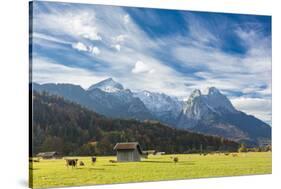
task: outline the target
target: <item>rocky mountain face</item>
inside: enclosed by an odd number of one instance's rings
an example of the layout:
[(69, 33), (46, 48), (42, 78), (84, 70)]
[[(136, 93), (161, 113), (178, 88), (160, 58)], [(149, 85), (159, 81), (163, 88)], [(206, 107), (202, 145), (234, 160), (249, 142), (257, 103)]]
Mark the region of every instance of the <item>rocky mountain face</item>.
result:
[(210, 118), (221, 115), (221, 116), (226, 113), (237, 113), (237, 111), (233, 106), (226, 96), (222, 95), (219, 91), (219, 90), (213, 87), (211, 87), (210, 89), (209, 87), (207, 94), (203, 95), (200, 90), (197, 89), (193, 91), (189, 98), (186, 102), (184, 102), (183, 108), (178, 121), (177, 126), (183, 128), (192, 128), (196, 126), (201, 120)]
[(189, 97), (187, 101), (181, 101), (174, 97), (171, 97), (165, 94), (146, 91), (142, 91), (134, 92), (123, 87), (122, 84), (118, 83), (111, 78), (109, 78), (91, 86), (86, 90), (77, 85), (67, 84), (40, 84), (33, 83), (33, 90), (40, 91), (45, 91), (52, 94), (58, 95), (75, 102), (106, 116), (114, 118), (121, 118), (143, 120), (156, 120), (172, 127), (194, 131), (205, 134), (215, 135), (246, 143), (255, 145), (264, 142), (270, 142), (271, 138), (271, 127), (267, 124), (251, 115), (248, 115), (234, 108), (229, 99), (214, 87), (208, 88), (207, 92), (203, 94), (200, 90), (194, 90)]
[(207, 94), (202, 94), (200, 90), (194, 90), (187, 101), (184, 103), (182, 112), (180, 114), (176, 127), (181, 128), (186, 128), (190, 130), (195, 131), (202, 133), (221, 136), (237, 141), (242, 141), (246, 143), (255, 145), (255, 144), (264, 142), (268, 143), (271, 138), (271, 127), (267, 124), (256, 118), (254, 116), (248, 115), (240, 111), (235, 109), (231, 103), (225, 95), (221, 94), (219, 90), (213, 87), (208, 89)]

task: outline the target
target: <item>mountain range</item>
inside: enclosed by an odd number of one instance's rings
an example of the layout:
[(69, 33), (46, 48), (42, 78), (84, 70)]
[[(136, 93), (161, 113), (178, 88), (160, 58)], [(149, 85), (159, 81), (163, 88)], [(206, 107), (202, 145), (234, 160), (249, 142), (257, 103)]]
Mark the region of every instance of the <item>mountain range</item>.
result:
[(76, 103), (69, 101), (62, 97), (45, 93), (39, 93), (35, 91), (31, 94), (32, 100), (32, 118), (30, 121), (32, 128), (32, 140), (30, 152), (30, 156), (35, 156), (38, 152), (47, 151), (55, 151), (59, 152), (63, 155), (70, 156), (111, 155), (115, 154), (113, 147), (119, 142), (129, 142), (138, 141), (143, 149), (150, 149), (171, 154), (178, 153), (193, 153), (213, 151), (227, 151), (236, 152), (240, 146), (239, 143), (219, 137), (200, 134), (184, 130), (171, 128), (158, 122), (119, 119), (114, 119), (103, 116)]
[(238, 110), (234, 107), (228, 98), (220, 92), (217, 88), (213, 87), (208, 88), (207, 93), (203, 94), (199, 89), (194, 90), (186, 101), (182, 101), (174, 97), (161, 93), (152, 92), (144, 90), (135, 92), (124, 88), (123, 85), (115, 81), (111, 77), (91, 86), (86, 90), (79, 85), (67, 84), (56, 84), (52, 83), (46, 84), (42, 84), (32, 83), (32, 89), (41, 92), (45, 92), (63, 97), (68, 100), (72, 101), (98, 113), (111, 118), (136, 119), (141, 121), (148, 120), (155, 120), (172, 127), (193, 131), (200, 133), (218, 136), (245, 143), (249, 145), (258, 145), (271, 142), (271, 128), (269, 125), (255, 117)]

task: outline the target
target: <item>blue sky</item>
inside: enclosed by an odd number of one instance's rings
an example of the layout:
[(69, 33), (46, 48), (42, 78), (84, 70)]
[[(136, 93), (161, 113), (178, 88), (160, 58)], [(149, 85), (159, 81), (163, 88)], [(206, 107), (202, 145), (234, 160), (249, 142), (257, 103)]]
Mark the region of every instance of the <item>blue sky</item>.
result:
[(85, 88), (110, 76), (131, 90), (146, 90), (165, 93), (185, 100), (194, 88), (203, 90), (208, 87), (215, 86), (230, 98), (235, 107), (259, 118), (271, 124), (271, 17), (267, 16), (244, 15), (200, 12), (137, 8), (95, 5), (90, 5), (48, 2), (34, 2), (33, 16), (33, 81), (40, 83), (71, 83), (80, 85)]

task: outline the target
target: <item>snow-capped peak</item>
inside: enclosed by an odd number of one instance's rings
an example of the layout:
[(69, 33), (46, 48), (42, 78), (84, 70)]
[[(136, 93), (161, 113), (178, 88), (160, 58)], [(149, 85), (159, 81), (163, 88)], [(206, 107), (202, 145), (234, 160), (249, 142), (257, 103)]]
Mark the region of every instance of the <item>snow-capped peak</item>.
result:
[(121, 90), (124, 90), (124, 87), (119, 83), (115, 81), (111, 78), (107, 78), (109, 79), (106, 79), (95, 84), (94, 84), (88, 88), (88, 91), (90, 91), (96, 88), (103, 90), (105, 92), (114, 93), (112, 92), (117, 92)]

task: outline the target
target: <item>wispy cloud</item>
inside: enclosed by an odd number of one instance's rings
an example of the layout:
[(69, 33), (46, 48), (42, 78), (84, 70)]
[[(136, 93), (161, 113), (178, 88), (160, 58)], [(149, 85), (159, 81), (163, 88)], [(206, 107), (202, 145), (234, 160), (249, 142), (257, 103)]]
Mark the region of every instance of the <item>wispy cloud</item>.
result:
[(34, 81), (40, 83), (70, 83), (74, 84), (79, 85), (86, 89), (92, 84), (100, 81), (107, 78), (109, 76), (105, 75), (101, 75), (100, 73), (81, 68), (73, 67), (62, 65), (49, 58), (43, 58), (34, 56), (33, 60), (33, 64), (32, 69)]
[(72, 44), (72, 46), (73, 48), (78, 50), (79, 51), (88, 51), (88, 47), (84, 44), (80, 42)]

